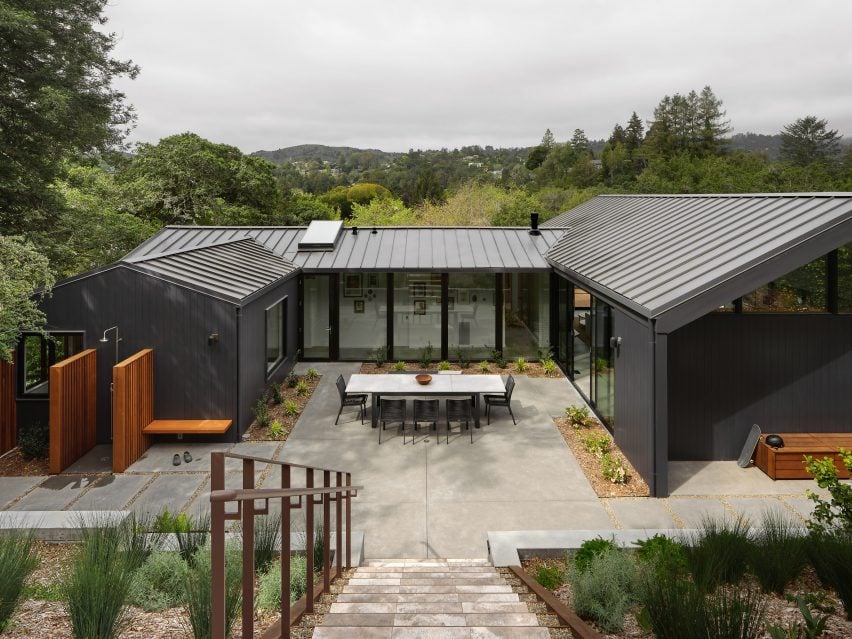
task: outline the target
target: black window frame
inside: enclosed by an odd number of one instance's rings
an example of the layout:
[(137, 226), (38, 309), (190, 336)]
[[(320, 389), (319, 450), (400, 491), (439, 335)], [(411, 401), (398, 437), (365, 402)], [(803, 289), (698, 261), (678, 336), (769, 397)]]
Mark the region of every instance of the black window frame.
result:
[[(86, 335), (84, 330), (50, 330), (46, 331), (24, 331), (21, 335), (15, 358), (16, 366), (16, 400), (43, 400), (49, 398), (49, 370), (51, 366), (86, 349)], [(40, 341), (40, 357), (45, 378), (33, 387), (27, 389), (26, 380), (27, 372), (26, 357), (26, 340), (32, 337), (37, 337)], [(80, 350), (58, 360), (56, 350), (56, 339), (50, 338), (62, 338), (69, 336), (80, 337)], [(36, 390), (41, 388), (45, 390)]]
[[(264, 353), (265, 377), (267, 381), (273, 376), (278, 368), (288, 359), (287, 342), (287, 330), (288, 320), (287, 316), (289, 296), (285, 295), (268, 306), (264, 310)], [(269, 323), (269, 311), (280, 305), (281, 307), (281, 327), (279, 356), (273, 363), (269, 363), (267, 359), (268, 355), (269, 333), (270, 328)]]

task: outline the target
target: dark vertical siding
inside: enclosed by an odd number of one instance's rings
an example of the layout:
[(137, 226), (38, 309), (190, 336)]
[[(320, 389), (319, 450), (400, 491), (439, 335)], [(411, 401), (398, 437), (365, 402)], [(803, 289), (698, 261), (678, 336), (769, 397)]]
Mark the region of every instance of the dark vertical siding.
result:
[[(121, 340), (118, 358), (123, 359), (143, 348), (153, 348), (155, 367), (155, 390), (154, 413), (156, 418), (205, 418), (236, 419), (236, 396), (235, 374), (237, 345), (234, 306), (164, 281), (122, 267), (118, 267), (56, 288), (51, 297), (43, 303), (49, 330), (85, 330), (85, 347), (97, 348), (98, 354), (98, 442), (107, 443), (110, 439), (110, 385), (115, 356), (114, 331), (109, 334), (110, 342), (105, 344), (98, 341), (105, 329), (118, 324)], [(208, 334), (218, 332), (220, 336), (218, 344), (208, 346)]]
[(746, 315), (710, 314), (669, 335), (669, 458), (678, 460), (735, 459), (739, 454), (749, 429), (755, 422), (766, 432), (851, 432), (852, 426), (852, 316), (820, 315)]
[[(254, 419), (251, 409), (255, 402), (267, 388), (270, 382), (281, 382), (295, 362), (295, 357), (298, 346), (298, 326), (299, 318), (298, 295), (298, 277), (291, 277), (260, 297), (252, 301), (241, 310), (239, 321), (240, 344), (239, 349), (239, 385), (240, 393), (239, 416), (240, 432), (244, 431)], [(287, 356), (267, 381), (266, 372), (265, 333), (265, 314), (266, 308), (286, 296), (287, 300), (286, 330)]]
[(613, 432), (617, 444), (646, 481), (652, 486), (654, 473), (653, 370), (653, 352), (652, 329), (648, 324), (637, 320), (617, 308), (613, 308), (614, 335), (623, 339), (615, 361), (615, 416)]

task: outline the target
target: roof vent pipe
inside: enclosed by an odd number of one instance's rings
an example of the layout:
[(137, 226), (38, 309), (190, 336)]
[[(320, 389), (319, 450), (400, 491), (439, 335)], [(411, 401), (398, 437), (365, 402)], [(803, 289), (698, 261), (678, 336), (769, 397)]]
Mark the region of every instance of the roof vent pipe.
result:
[(530, 227), (529, 234), (536, 236), (540, 235), (540, 231), (538, 230), (539, 214), (533, 211), (530, 215)]

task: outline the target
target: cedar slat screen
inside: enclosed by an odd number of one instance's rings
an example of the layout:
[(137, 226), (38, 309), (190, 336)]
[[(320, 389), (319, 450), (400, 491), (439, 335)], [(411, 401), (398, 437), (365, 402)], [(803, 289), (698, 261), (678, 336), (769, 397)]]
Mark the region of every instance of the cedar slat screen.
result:
[(0, 455), (17, 446), (17, 433), (14, 364), (0, 360)]
[(97, 421), (96, 404), (97, 358), (95, 349), (88, 349), (50, 367), (49, 379), (50, 399), (50, 472), (55, 474), (63, 471), (95, 446)]
[(150, 436), (142, 434), (142, 429), (153, 420), (153, 396), (154, 392), (153, 349), (144, 349), (114, 366), (113, 373), (113, 472), (122, 473), (150, 447)]

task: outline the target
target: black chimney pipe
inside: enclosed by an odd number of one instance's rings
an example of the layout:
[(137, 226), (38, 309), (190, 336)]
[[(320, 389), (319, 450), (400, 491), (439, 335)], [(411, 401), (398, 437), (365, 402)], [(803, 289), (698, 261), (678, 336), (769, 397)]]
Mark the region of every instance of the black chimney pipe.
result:
[(530, 215), (530, 227), (529, 234), (535, 236), (540, 235), (540, 231), (538, 229), (539, 214), (533, 211)]

